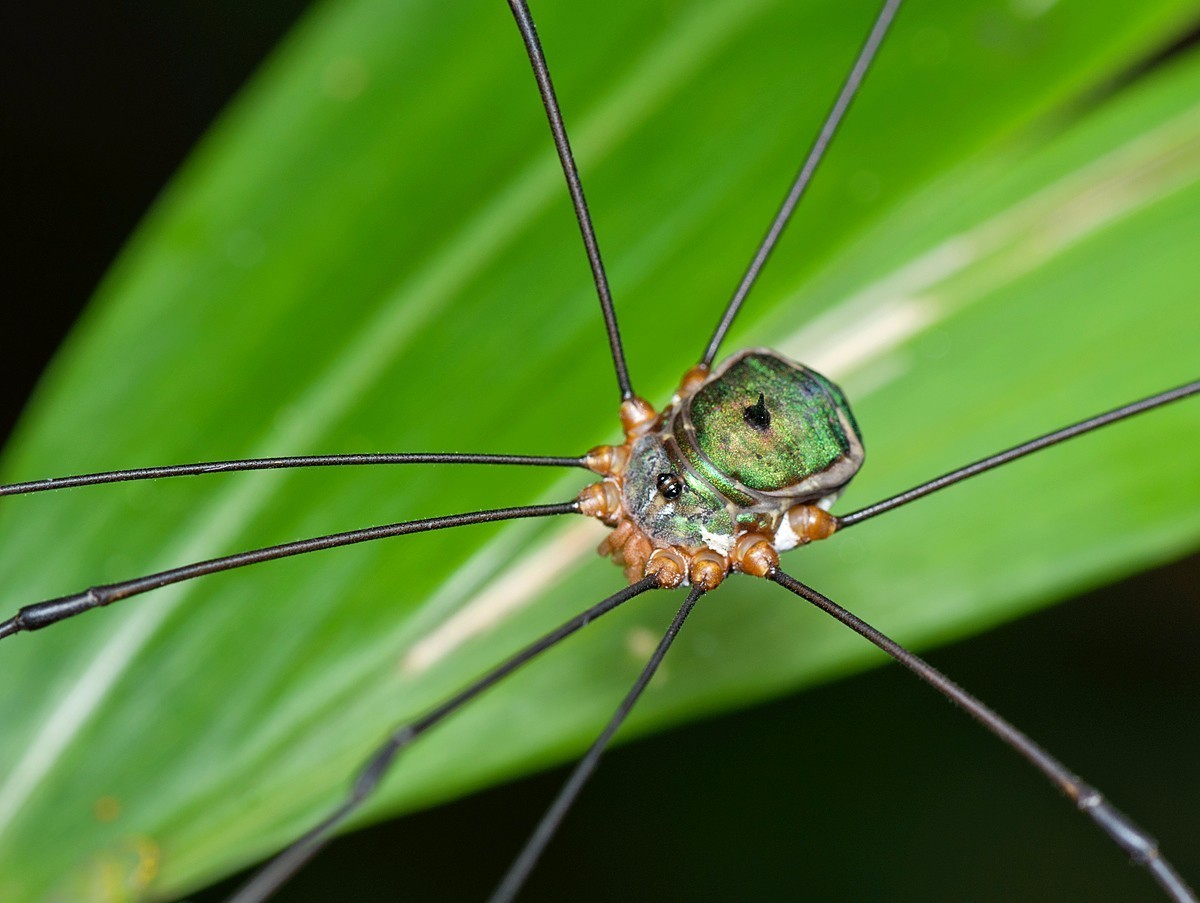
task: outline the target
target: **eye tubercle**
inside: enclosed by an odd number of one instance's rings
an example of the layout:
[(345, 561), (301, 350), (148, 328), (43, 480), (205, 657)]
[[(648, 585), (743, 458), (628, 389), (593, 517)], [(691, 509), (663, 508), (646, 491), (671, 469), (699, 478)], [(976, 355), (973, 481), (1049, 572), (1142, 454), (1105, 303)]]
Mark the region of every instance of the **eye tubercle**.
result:
[(760, 392), (757, 403), (744, 408), (743, 418), (750, 427), (759, 431), (764, 431), (770, 428), (771, 420), (771, 415), (766, 406), (764, 394)]

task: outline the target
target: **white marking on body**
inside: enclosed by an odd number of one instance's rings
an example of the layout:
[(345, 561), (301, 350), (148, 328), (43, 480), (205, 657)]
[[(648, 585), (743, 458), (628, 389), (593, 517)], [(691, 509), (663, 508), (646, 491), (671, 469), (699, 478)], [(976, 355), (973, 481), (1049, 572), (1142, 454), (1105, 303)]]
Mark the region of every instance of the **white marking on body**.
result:
[(790, 524), (790, 520), (786, 515), (779, 519), (781, 520), (775, 534), (774, 541), (776, 551), (781, 552), (790, 550), (801, 544), (801, 539), (799, 535), (795, 533)]
[(711, 549), (718, 552), (723, 555), (728, 555), (734, 544), (734, 536), (727, 534), (710, 532), (700, 524), (699, 528), (703, 542)]

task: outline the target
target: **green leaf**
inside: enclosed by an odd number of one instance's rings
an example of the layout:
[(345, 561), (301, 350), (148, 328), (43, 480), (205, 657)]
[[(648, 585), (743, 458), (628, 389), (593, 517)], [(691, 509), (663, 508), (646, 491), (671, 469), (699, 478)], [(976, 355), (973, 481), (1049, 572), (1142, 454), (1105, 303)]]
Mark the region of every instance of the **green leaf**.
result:
[[(5, 480), (190, 460), (362, 450), (464, 450), (568, 454), (617, 437), (616, 392), (579, 240), (520, 43), (503, 4), (361, 1), (317, 7), (211, 133), (132, 241), (42, 384), (5, 459)], [(1200, 244), (1200, 59), (1185, 56), (1129, 85), (1120, 78), (1183, 30), (1190, 3), (941, 3), (907, 8), (728, 345), (769, 344), (825, 370), (849, 392), (867, 440), (868, 463), (839, 508), (848, 511), (988, 452), (1196, 376), (1195, 260)], [(168, 589), (0, 646), (0, 896), (7, 900), (177, 895), (275, 850), (332, 807), (356, 766), (391, 725), (433, 703), (528, 640), (620, 586), (620, 573), (590, 551), (603, 532), (593, 523), (478, 526), (307, 556)], [(535, 9), (590, 197), (638, 391), (660, 404), (698, 353), (855, 53), (873, 9), (760, 1), (651, 5), (633, 1), (590, 8), (545, 2)], [(786, 558), (785, 566), (902, 641), (921, 648), (1009, 619), (1070, 592), (1182, 554), (1200, 539), (1200, 477), (1193, 449), (1200, 404), (1189, 401), (1017, 464)], [(216, 476), (6, 499), (0, 513), (0, 601), (5, 609), (212, 555), (374, 523), (572, 497), (584, 477), (509, 469), (398, 469)], [(661, 593), (591, 626), (412, 749), (364, 819), (430, 803), (577, 754), (630, 683), (678, 599)], [(630, 725), (640, 733), (862, 668), (880, 657), (772, 586), (736, 578), (704, 602)]]

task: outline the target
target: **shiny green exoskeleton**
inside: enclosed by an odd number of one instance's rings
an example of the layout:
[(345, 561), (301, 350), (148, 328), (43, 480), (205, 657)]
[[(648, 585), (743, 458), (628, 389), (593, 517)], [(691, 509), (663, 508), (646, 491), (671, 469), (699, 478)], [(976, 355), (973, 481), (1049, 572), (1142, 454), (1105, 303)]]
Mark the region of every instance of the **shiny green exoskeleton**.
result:
[(729, 358), (692, 392), (681, 392), (664, 412), (658, 429), (634, 441), (623, 483), (624, 504), (631, 517), (656, 546), (707, 547), (726, 555), (739, 535), (751, 530), (773, 536), (779, 552), (798, 544), (782, 515), (795, 504), (816, 504), (827, 508), (862, 464), (864, 447), (856, 423), (841, 389), (820, 374), (767, 349), (751, 349)]

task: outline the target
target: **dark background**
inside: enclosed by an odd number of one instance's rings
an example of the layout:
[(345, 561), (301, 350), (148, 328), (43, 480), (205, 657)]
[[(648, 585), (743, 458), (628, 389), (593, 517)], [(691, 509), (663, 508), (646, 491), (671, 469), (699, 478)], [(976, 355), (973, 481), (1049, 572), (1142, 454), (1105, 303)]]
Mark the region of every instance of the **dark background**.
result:
[(37, 377), (129, 234), (211, 121), (307, 4), (298, 0), (153, 2), (51, 3), (7, 3), (0, 5), (0, 150), (4, 158), (3, 229), (5, 320), (0, 336), (0, 365), (6, 389), (0, 406), (0, 436), (6, 437)]
[[(674, 731), (613, 752), (551, 849), (525, 899), (789, 899), (1102, 900), (1159, 899), (1151, 883), (1011, 754), (898, 669), (886, 668), (793, 698)], [(5, 154), (4, 235), (5, 325), (0, 340), (6, 390), (0, 405), (0, 436), (7, 434), (37, 376), (137, 221), (205, 128), (305, 5), (297, 1), (5, 5), (0, 15), (0, 146)], [(1200, 881), (1200, 767), (1199, 558), (1192, 558), (932, 654), (933, 661), (1032, 733), (1155, 832), (1186, 875)], [(532, 826), (566, 772), (529, 779), (338, 841), (281, 899), (480, 899), (506, 867), (519, 826)], [(229, 885), (194, 899), (222, 899)]]

